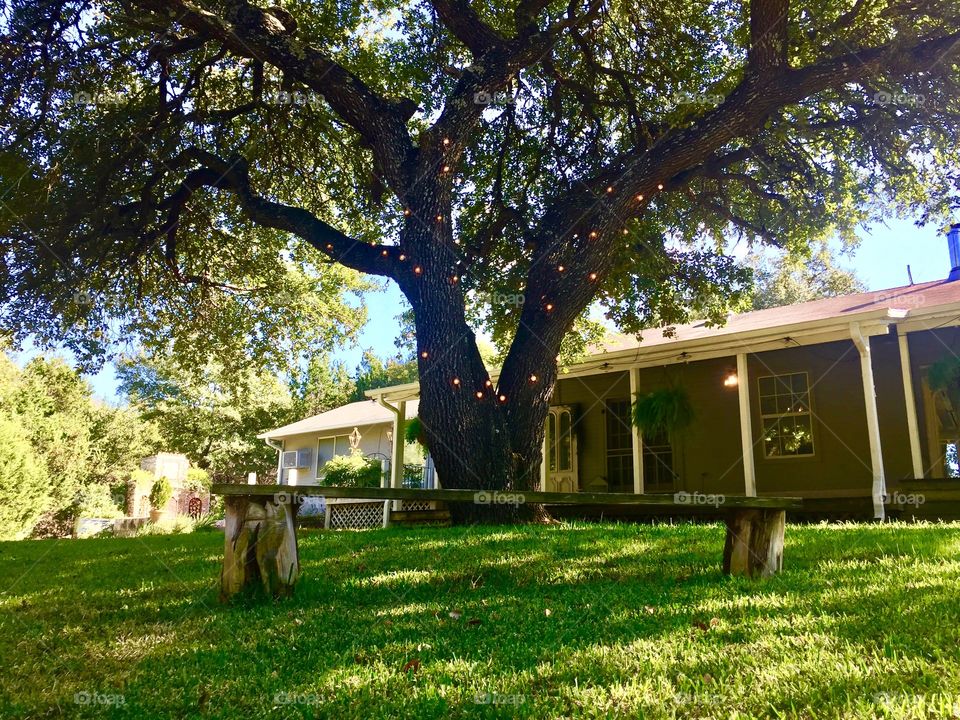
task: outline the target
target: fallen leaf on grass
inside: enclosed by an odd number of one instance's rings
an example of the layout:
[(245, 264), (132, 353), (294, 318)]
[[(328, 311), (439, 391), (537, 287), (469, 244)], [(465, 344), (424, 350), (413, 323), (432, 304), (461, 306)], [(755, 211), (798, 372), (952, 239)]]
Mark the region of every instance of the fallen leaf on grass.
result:
[(481, 620), (477, 618), (471, 618), (468, 622), (467, 624), (471, 626), (477, 626), (483, 623), (482, 622)]
[(545, 611), (545, 616), (549, 617), (550, 616), (552, 615), (552, 611), (550, 608), (546, 608)]
[(697, 620), (693, 622), (693, 626), (705, 632), (709, 631), (709, 627), (704, 621)]
[(459, 620), (462, 616), (462, 612), (458, 609), (454, 609), (449, 612), (449, 617), (455, 620)]
[(402, 673), (407, 673), (411, 671), (415, 673), (420, 669), (421, 664), (419, 658), (413, 658), (404, 665), (401, 670)]

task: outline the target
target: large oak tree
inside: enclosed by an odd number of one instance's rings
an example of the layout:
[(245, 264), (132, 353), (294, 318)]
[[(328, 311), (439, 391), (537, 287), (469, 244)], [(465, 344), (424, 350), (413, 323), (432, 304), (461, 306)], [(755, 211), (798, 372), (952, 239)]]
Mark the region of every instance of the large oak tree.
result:
[[(423, 427), (446, 487), (527, 488), (537, 479), (543, 424), (562, 346), (597, 301), (626, 332), (696, 314), (719, 321), (748, 278), (722, 251), (724, 233), (796, 247), (829, 233), (849, 234), (864, 217), (921, 206), (927, 219), (944, 219), (956, 191), (960, 3), (955, 0), (751, 0), (538, 0), (371, 2), (288, 0), (274, 7), (243, 0), (12, 0), (2, 24), (3, 321), (14, 332), (64, 341), (96, 358), (105, 350), (99, 327), (141, 336), (218, 337), (212, 352), (253, 348), (258, 361), (281, 363), (303, 336), (283, 330), (302, 318), (303, 289), (275, 293), (293, 264), (316, 283), (348, 282), (343, 268), (396, 281), (414, 310)], [(493, 385), (474, 341), (478, 322), (505, 348), (502, 369)], [(115, 300), (81, 303), (89, 291)]]

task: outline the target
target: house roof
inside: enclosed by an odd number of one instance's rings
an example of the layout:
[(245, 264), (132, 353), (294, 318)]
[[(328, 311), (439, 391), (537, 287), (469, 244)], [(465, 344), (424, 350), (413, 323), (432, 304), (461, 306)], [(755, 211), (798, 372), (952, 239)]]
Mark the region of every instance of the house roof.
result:
[[(380, 424), (393, 423), (394, 414), (373, 400), (364, 400), (347, 404), (331, 410), (264, 433), (256, 437), (263, 439), (277, 439), (296, 435), (338, 430)], [(417, 416), (418, 400), (412, 400), (406, 404), (406, 418), (410, 419)]]
[(928, 309), (960, 302), (960, 283), (939, 280), (930, 282), (834, 297), (729, 316), (726, 324), (720, 327), (710, 327), (702, 320), (674, 327), (671, 332), (661, 329), (645, 331), (640, 341), (633, 335), (616, 335), (603, 345), (599, 352), (611, 353), (626, 350), (638, 349), (702, 338), (720, 338), (747, 332), (832, 320), (856, 321), (860, 315), (884, 309), (890, 317), (924, 308)]
[[(611, 336), (582, 361), (561, 369), (561, 377), (580, 376), (622, 370), (632, 367), (645, 367), (772, 350), (786, 347), (852, 339), (852, 324), (863, 337), (888, 333), (891, 324), (897, 324), (904, 332), (960, 323), (960, 281), (939, 280), (924, 283), (834, 297), (786, 306), (731, 315), (724, 326), (710, 327), (702, 320), (669, 328), (645, 331), (640, 337), (618, 334)], [(420, 388), (414, 383), (367, 391), (368, 395), (390, 400), (415, 398)], [(499, 373), (491, 371), (494, 381)]]

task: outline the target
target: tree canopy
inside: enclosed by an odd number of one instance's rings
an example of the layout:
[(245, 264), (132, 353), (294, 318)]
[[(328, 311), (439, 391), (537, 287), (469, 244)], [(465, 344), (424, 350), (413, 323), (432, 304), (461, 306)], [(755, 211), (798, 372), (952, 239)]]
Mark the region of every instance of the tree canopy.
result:
[[(943, 221), (957, 203), (960, 0), (813, 0), (656, 0), (345, 2), (294, 0), (272, 7), (246, 0), (12, 0), (4, 10), (0, 50), (6, 70), (0, 82), (0, 178), (12, 198), (3, 210), (0, 323), (15, 335), (65, 343), (87, 360), (102, 356), (110, 339), (137, 339), (160, 348), (172, 339), (179, 354), (201, 364), (213, 353), (225, 368), (251, 361), (280, 365), (354, 328), (362, 311), (339, 295), (362, 287), (357, 272), (395, 280), (413, 307), (424, 431), (434, 440), (455, 433), (471, 441), (436, 453), (438, 472), (476, 483), (479, 468), (496, 488), (536, 476), (543, 422), (564, 343), (589, 338), (588, 308), (597, 301), (624, 332), (701, 316), (717, 322), (748, 293), (749, 273), (722, 250), (731, 234), (796, 250), (830, 234), (847, 238), (866, 217), (917, 209), (924, 221)], [(491, 332), (503, 351), (503, 366), (494, 389), (473, 335), (478, 326)]]

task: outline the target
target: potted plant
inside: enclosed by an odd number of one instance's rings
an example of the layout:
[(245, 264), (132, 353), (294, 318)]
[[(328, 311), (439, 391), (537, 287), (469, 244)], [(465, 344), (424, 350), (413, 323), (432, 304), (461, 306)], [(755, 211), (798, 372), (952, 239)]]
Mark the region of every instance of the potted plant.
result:
[(150, 502), (152, 509), (150, 513), (150, 518), (151, 522), (156, 522), (162, 517), (165, 507), (172, 496), (173, 490), (171, 483), (166, 477), (161, 477), (154, 482), (149, 495)]
[(689, 426), (694, 418), (694, 411), (687, 392), (684, 388), (676, 386), (662, 388), (643, 394), (638, 394), (633, 406), (633, 423), (647, 436), (661, 436), (672, 438)]

